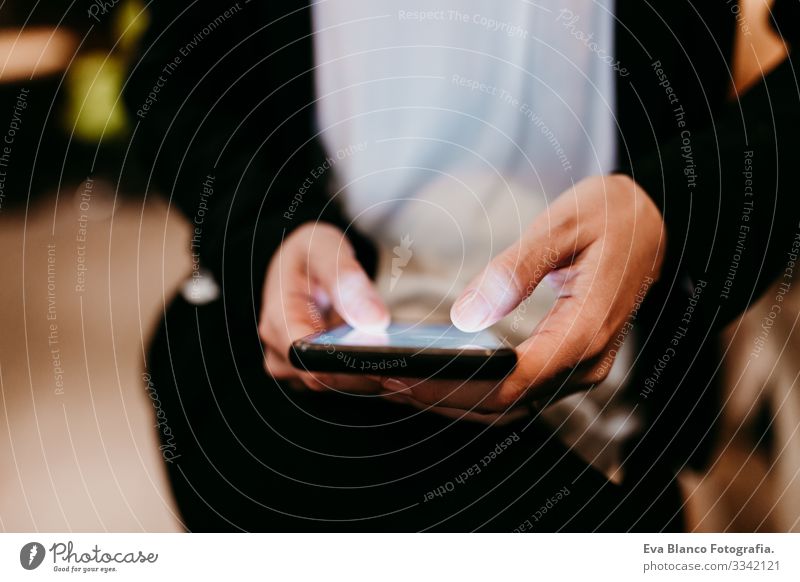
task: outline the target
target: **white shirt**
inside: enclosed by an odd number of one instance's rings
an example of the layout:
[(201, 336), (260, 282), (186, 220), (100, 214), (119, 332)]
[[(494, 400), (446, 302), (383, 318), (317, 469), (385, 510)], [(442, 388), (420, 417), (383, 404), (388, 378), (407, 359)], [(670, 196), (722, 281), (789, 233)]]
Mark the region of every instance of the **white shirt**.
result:
[[(322, 0), (313, 5), (318, 124), (321, 137), (333, 163), (335, 190), (354, 226), (372, 239), (379, 247), (378, 287), (396, 319), (448, 321), (449, 308), (467, 284), (500, 251), (515, 241), (550, 201), (583, 177), (611, 172), (615, 164), (616, 128), (614, 115), (613, 0), (532, 1), (524, 0)], [(619, 443), (635, 426), (627, 408), (614, 398), (627, 362), (621, 357), (604, 386), (590, 392), (574, 395), (547, 407), (543, 414), (561, 438), (587, 460), (611, 477), (619, 463)], [(549, 290), (543, 285), (523, 307), (495, 327), (514, 344), (528, 336), (553, 301)]]

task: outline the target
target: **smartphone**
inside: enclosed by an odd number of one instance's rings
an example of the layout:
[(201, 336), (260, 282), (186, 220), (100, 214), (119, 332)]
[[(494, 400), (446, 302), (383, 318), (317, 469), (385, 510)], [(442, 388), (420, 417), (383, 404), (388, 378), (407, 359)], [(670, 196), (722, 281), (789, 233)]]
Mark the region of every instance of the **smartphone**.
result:
[(394, 323), (381, 333), (367, 333), (346, 325), (307, 336), (294, 342), (290, 350), (289, 358), (294, 367), (302, 370), (320, 372), (422, 378), (455, 379), (502, 379), (514, 369), (517, 361), (516, 352), (491, 332), (464, 333), (451, 325), (439, 325)]

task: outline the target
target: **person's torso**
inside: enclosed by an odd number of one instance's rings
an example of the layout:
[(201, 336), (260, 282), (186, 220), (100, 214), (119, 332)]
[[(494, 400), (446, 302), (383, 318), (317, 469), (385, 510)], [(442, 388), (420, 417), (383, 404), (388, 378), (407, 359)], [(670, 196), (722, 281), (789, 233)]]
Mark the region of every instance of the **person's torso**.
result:
[[(378, 286), (394, 315), (398, 319), (446, 321), (451, 304), (467, 283), (498, 253), (519, 238), (532, 221), (559, 194), (584, 177), (612, 171), (616, 158), (615, 79), (621, 66), (614, 56), (614, 23), (610, 1), (576, 0), (566, 8), (560, 3), (465, 1), (410, 2), (331, 0), (313, 5), (318, 128), (333, 167), (334, 189), (353, 225), (376, 242), (379, 252)], [(617, 467), (609, 440), (625, 434), (627, 412), (605, 406), (620, 383), (615, 374), (607, 389), (577, 395), (548, 408), (545, 414), (568, 442), (609, 474)], [(553, 301), (545, 285), (495, 329), (513, 344), (528, 336)]]

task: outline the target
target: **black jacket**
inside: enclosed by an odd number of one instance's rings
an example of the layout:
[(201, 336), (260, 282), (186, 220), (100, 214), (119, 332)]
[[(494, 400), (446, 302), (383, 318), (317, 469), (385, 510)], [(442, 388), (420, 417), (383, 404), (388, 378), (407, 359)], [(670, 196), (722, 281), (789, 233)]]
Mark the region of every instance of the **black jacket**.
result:
[[(633, 443), (634, 456), (646, 449), (650, 466), (654, 450), (671, 466), (704, 456), (706, 436), (718, 413), (713, 380), (719, 364), (714, 332), (744, 311), (783, 271), (800, 225), (795, 169), (800, 161), (796, 132), (800, 127), (800, 94), (791, 59), (785, 61), (737, 101), (728, 98), (732, 81), (731, 54), (737, 17), (726, 0), (676, 0), (658, 3), (617, 1), (616, 56), (628, 74), (617, 78), (620, 171), (630, 174), (650, 194), (662, 210), (668, 231), (668, 259), (661, 283), (651, 293), (638, 320), (640, 349), (630, 391), (649, 419), (642, 443)], [(184, 3), (155, 0), (150, 4), (151, 24), (124, 94), (136, 122), (132, 147), (140, 155), (152, 186), (176, 204), (195, 226), (194, 250), (222, 284), (228, 314), (256, 323), (266, 265), (286, 234), (307, 220), (323, 220), (345, 225), (336, 205), (329, 202), (325, 180), (306, 180), (326, 157), (315, 137), (312, 39), (307, 2), (234, 2), (203, 0)], [(772, 24), (790, 44), (798, 40), (800, 26), (798, 0), (777, 0)], [(659, 368), (687, 310), (687, 289), (699, 282), (704, 286), (692, 310), (692, 322), (665, 370)], [(355, 232), (349, 232), (368, 271), (375, 265), (373, 248)], [(752, 207), (745, 211), (745, 163), (753, 179)]]

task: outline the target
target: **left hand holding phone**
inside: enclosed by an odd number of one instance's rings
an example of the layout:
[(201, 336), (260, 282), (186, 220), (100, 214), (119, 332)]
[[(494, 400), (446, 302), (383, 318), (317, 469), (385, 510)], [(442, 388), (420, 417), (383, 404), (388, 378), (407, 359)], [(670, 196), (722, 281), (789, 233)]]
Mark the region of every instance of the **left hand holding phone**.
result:
[(263, 299), (259, 325), (259, 334), (265, 346), (265, 369), (274, 378), (299, 383), (312, 390), (337, 390), (349, 392), (374, 393), (383, 391), (380, 382), (365, 377), (312, 373), (295, 369), (288, 360), (289, 349), (293, 341), (315, 332), (334, 326), (343, 321), (356, 328), (368, 331), (383, 331), (390, 322), (389, 312), (357, 259), (349, 241), (339, 229), (327, 223), (307, 223), (291, 233), (271, 259), (263, 289)]

